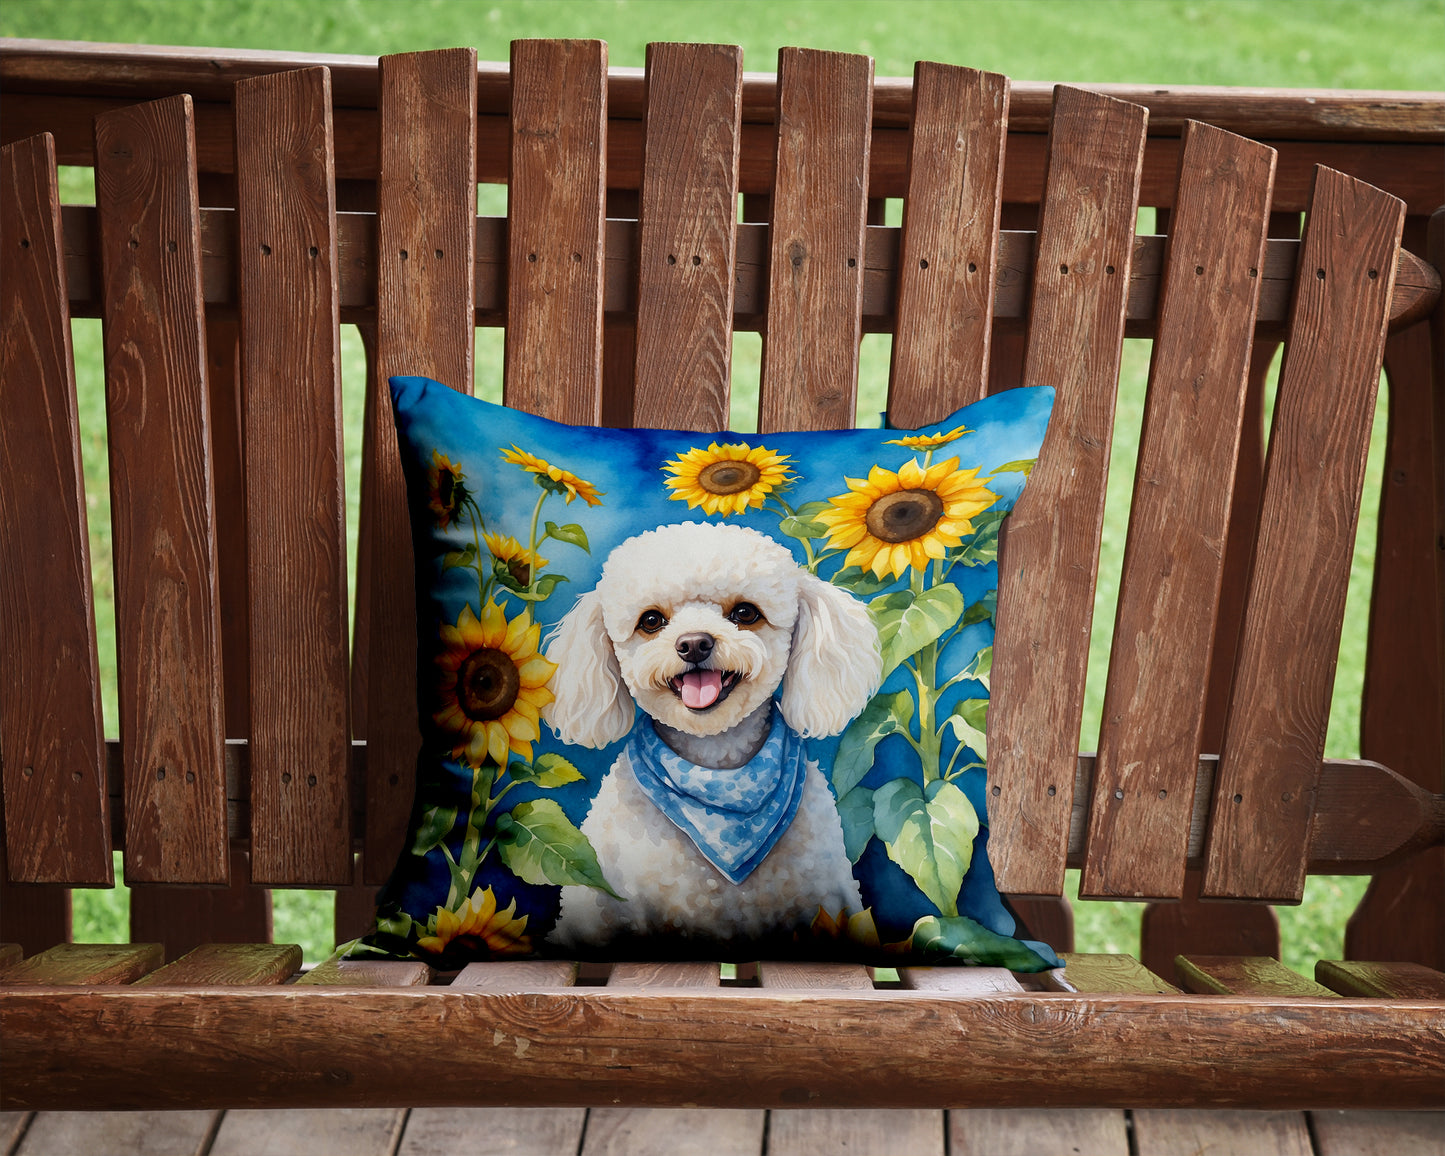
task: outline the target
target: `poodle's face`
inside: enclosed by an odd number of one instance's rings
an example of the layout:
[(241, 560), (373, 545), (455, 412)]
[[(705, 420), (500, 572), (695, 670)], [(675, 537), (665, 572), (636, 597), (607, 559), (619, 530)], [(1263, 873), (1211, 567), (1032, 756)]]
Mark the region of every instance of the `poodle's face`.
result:
[(800, 569), (787, 550), (756, 533), (733, 527), (681, 524), (634, 538), (609, 559), (597, 587), (605, 625), (624, 683), (644, 712), (665, 725), (688, 734), (710, 737), (731, 729), (769, 700), (785, 675), (798, 610)]

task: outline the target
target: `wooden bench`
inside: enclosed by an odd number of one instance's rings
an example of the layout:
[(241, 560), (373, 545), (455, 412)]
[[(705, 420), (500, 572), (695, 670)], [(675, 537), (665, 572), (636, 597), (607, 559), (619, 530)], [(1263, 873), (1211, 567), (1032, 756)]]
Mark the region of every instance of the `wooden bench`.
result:
[[(7, 1109), (501, 1104), (941, 1108), (1032, 1106), (1434, 1107), (1445, 1090), (1445, 982), (1442, 940), (1442, 403), (1439, 215), (1425, 254), (1420, 222), (1439, 202), (1442, 101), (1238, 94), (1019, 90), (993, 74), (921, 64), (912, 81), (875, 81), (868, 57), (785, 49), (776, 78), (744, 78), (737, 49), (654, 45), (646, 75), (608, 72), (599, 42), (518, 42), (510, 66), (478, 65), (470, 50), (325, 61), (13, 42), (0, 46), (3, 121), (0, 424), (0, 720), (8, 873), (0, 995), (0, 1105)], [(299, 953), (269, 940), (269, 887), (338, 887), (338, 921), (366, 905), (402, 841), (416, 740), (407, 528), (382, 381), (400, 371), (472, 383), (474, 326), (505, 327), (505, 402), (564, 420), (719, 430), (728, 422), (732, 330), (764, 332), (759, 429), (852, 425), (861, 334), (893, 334), (889, 418), (906, 427), (1018, 382), (1058, 388), (1049, 440), (1005, 543), (990, 734), (991, 852), (999, 883), (1042, 936), (1069, 945), (1064, 868), (1081, 867), (1086, 895), (1149, 899), (1143, 958), (1072, 956), (1064, 973), (761, 965), (474, 965), (453, 978), (410, 964), (324, 965), (298, 977)], [(1076, 753), (1121, 351), (1125, 335), (1155, 343), (1098, 754)], [(68, 318), (91, 314), (105, 322), (121, 739), (104, 741)], [(1361, 760), (1321, 760), (1380, 359), (1391, 372), (1389, 445)], [(1307, 872), (1376, 877), (1339, 961), (1306, 978), (1281, 967), (1270, 903), (1298, 902)], [(359, 324), (369, 357), (354, 630), (349, 648), (338, 322)], [(124, 848), (134, 945), (69, 945), (67, 887), (111, 884), (113, 848)], [(96, 166), (96, 208), (58, 206), (56, 162)], [(1261, 440), (1265, 369), (1286, 343), (1267, 466)], [(476, 215), (476, 180), (508, 183), (508, 218)], [(1167, 217), (1162, 235), (1135, 235), (1141, 193)], [(1253, 124), (1298, 136), (1273, 148), (1225, 130)], [(902, 229), (881, 223), (890, 197), (905, 202)]]

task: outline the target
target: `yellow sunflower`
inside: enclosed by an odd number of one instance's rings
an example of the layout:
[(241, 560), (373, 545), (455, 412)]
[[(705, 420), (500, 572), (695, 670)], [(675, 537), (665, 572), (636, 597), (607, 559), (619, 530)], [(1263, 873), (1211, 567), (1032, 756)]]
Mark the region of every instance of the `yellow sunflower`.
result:
[(473, 952), (484, 947), (492, 956), (524, 954), (532, 950), (531, 938), (525, 934), (528, 917), (513, 918), (516, 905), (515, 898), (504, 911), (498, 911), (496, 899), (491, 888), (477, 889), (456, 913), (439, 906), (431, 921), (434, 934), (418, 938), (418, 946), (427, 951), (440, 954), (456, 941)]
[(514, 445), (510, 450), (501, 450), (503, 459), (547, 481), (542, 482), (556, 493), (565, 493), (567, 505), (579, 496), (590, 506), (600, 505), (603, 494), (592, 484)]
[(489, 550), (495, 558), (506, 566), (512, 577), (520, 586), (526, 586), (530, 583), (532, 574), (548, 565), (548, 560), (522, 546), (514, 537), (484, 532), (482, 536)]
[(663, 471), (672, 475), (664, 484), (675, 491), (669, 496), (674, 500), (685, 500), (690, 508), (700, 507), (709, 515), (742, 513), (750, 507), (760, 507), (773, 491), (784, 487), (795, 479), (786, 469), (791, 458), (761, 446), (750, 446), (746, 443), (724, 444), (713, 443), (705, 450), (698, 447), (691, 448), (663, 466)]
[(947, 550), (960, 544), (963, 535), (973, 532), (971, 518), (991, 506), (998, 496), (977, 479), (978, 469), (958, 470), (958, 457), (925, 468), (915, 460), (908, 462), (896, 473), (874, 465), (866, 480), (846, 478), (850, 493), (830, 498), (830, 508), (814, 516), (816, 521), (828, 527), (828, 546), (850, 549), (844, 564), (870, 570), (877, 578), (902, 576), (911, 565), (921, 571), (931, 559), (942, 558)]
[(445, 530), (455, 519), (469, 495), (463, 482), (465, 477), (460, 468), (438, 450), (433, 450), (432, 458), (433, 464), (428, 471), (428, 483), (429, 509), (436, 515), (439, 527)]
[(910, 435), (897, 439), (890, 439), (885, 444), (897, 445), (912, 449), (933, 449), (952, 442), (967, 434), (974, 432), (961, 425), (952, 430), (942, 433), (922, 435)]
[(480, 619), (465, 605), (455, 626), (443, 625), (439, 634), (445, 646), (437, 658), (439, 708), (432, 716), (437, 726), (454, 737), (453, 756), (477, 767), (489, 755), (498, 766), (506, 767), (509, 750), (531, 762), (533, 742), (539, 737), (539, 710), (554, 700), (546, 685), (557, 666), (538, 653), (540, 630), (526, 611), (508, 622), (498, 604), (489, 600)]

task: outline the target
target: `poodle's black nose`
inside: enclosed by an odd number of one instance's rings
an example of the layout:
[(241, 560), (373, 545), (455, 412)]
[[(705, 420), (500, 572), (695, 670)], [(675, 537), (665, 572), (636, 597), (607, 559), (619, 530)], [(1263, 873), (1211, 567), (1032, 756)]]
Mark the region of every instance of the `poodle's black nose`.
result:
[(684, 661), (694, 664), (699, 664), (703, 662), (711, 655), (715, 642), (713, 636), (705, 633), (691, 633), (679, 637), (675, 644), (676, 651)]

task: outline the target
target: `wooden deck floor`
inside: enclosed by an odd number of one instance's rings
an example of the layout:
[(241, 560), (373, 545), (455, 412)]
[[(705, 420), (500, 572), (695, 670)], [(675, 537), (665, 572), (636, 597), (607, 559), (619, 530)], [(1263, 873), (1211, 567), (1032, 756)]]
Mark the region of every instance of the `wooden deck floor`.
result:
[(6, 1156), (464, 1156), (806, 1156), (834, 1152), (858, 1156), (1268, 1156), (1445, 1156), (1445, 1113), (1050, 1110), (882, 1111), (846, 1110), (520, 1109), (476, 1108), (393, 1110), (0, 1113), (0, 1151)]

